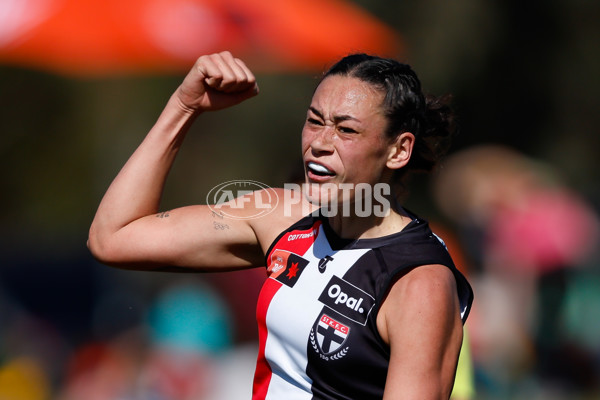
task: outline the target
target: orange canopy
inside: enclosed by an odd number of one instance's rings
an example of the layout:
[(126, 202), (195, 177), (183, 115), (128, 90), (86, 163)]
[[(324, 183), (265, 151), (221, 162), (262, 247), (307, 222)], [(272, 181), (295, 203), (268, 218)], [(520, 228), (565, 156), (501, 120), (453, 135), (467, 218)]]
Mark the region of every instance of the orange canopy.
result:
[(199, 55), (230, 49), (236, 56), (244, 59), (251, 67), (261, 71), (303, 71), (320, 69), (342, 55), (358, 51), (396, 57), (401, 50), (398, 36), (394, 31), (356, 6), (343, 0), (55, 0), (2, 0), (0, 4), (0, 63), (44, 69), (63, 74), (87, 76), (121, 73), (137, 73), (176, 72), (187, 70)]

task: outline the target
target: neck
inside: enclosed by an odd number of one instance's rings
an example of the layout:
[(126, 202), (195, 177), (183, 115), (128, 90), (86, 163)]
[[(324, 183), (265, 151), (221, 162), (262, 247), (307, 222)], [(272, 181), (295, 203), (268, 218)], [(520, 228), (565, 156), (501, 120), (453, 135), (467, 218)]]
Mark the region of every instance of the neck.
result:
[(411, 219), (400, 206), (393, 202), (387, 213), (383, 216), (379, 216), (372, 214), (365, 217), (360, 217), (356, 215), (344, 216), (338, 214), (329, 218), (328, 221), (331, 228), (339, 237), (350, 239), (364, 239), (380, 237), (399, 232), (409, 223)]

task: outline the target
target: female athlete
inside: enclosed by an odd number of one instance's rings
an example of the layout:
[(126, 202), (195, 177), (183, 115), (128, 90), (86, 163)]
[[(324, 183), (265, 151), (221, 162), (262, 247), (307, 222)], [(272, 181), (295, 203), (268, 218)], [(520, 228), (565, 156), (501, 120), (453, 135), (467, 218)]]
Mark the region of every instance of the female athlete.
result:
[(452, 131), (452, 115), (441, 99), (423, 96), (418, 78), (410, 67), (394, 60), (358, 54), (345, 57), (324, 74), (313, 95), (302, 132), (302, 152), (306, 182), (302, 196), (296, 198), (284, 189), (273, 189), (280, 200), (271, 212), (257, 217), (255, 197), (221, 204), (217, 211), (209, 205), (191, 205), (159, 214), (159, 203), (168, 173), (190, 125), (205, 112), (231, 107), (258, 94), (255, 77), (242, 61), (225, 52), (200, 57), (168, 102), (160, 117), (109, 187), (100, 204), (90, 229), (88, 245), (93, 255), (105, 264), (127, 269), (173, 271), (223, 271), (266, 266), (267, 277), (258, 301), (259, 349), (253, 389), (253, 399), (447, 399), (451, 392), (463, 334), (463, 323), (471, 306), (472, 292), (468, 283), (455, 267), (442, 241), (429, 230), (427, 222), (403, 208), (396, 199), (395, 185), (411, 170), (431, 170)]

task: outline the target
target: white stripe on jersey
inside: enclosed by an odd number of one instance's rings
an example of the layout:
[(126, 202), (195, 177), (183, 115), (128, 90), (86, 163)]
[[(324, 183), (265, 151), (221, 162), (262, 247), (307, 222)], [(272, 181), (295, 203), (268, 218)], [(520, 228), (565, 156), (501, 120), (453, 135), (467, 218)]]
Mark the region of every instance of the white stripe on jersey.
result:
[[(369, 249), (346, 250), (339, 253), (332, 251), (321, 225), (316, 241), (304, 254), (298, 254), (309, 262), (293, 288), (283, 285), (278, 290), (269, 305), (266, 317), (268, 332), (265, 348), (265, 357), (273, 371), (266, 398), (267, 400), (294, 399), (312, 399), (311, 380), (306, 374), (307, 356), (307, 345), (310, 332), (324, 306), (318, 299), (333, 275), (341, 278)], [(328, 263), (324, 273), (318, 271), (318, 262), (328, 254), (334, 259)]]

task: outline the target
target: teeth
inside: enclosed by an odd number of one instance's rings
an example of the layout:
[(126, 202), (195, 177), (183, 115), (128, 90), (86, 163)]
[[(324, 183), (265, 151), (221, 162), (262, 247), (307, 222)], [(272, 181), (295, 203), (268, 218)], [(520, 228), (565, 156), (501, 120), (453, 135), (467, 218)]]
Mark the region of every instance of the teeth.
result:
[(325, 174), (332, 174), (334, 173), (323, 166), (319, 164), (313, 162), (309, 162), (307, 165), (310, 169), (318, 173)]

